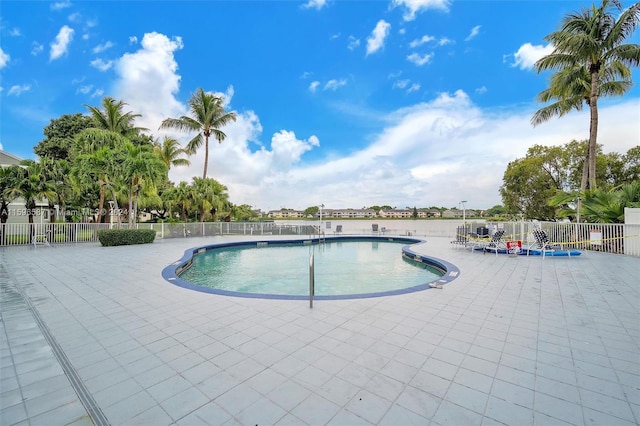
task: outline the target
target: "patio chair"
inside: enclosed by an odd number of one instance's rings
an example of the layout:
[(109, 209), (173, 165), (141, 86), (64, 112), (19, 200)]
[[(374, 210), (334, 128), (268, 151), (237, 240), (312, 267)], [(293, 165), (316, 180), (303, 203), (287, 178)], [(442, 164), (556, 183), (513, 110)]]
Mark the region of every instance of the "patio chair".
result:
[(539, 250), (542, 254), (543, 258), (547, 253), (552, 253), (558, 250), (562, 250), (561, 246), (556, 244), (552, 244), (546, 232), (541, 229), (535, 229), (531, 232), (534, 238), (534, 243), (530, 245), (527, 251), (527, 255), (529, 255), (531, 250)]
[(504, 230), (496, 230), (492, 236), (490, 241), (484, 245), (484, 252), (489, 251), (495, 251), (496, 255), (502, 250), (506, 250), (506, 243), (502, 239), (505, 232)]
[(334, 233), (335, 234), (343, 233), (342, 232), (342, 225), (336, 225), (336, 227)]
[(50, 237), (51, 233), (47, 231), (47, 232), (39, 234), (35, 234), (33, 237), (33, 243), (34, 247), (39, 245), (50, 246), (49, 235)]
[(379, 231), (378, 232), (379, 227), (378, 229), (378, 224), (372, 224), (372, 232), (374, 233), (378, 233)]

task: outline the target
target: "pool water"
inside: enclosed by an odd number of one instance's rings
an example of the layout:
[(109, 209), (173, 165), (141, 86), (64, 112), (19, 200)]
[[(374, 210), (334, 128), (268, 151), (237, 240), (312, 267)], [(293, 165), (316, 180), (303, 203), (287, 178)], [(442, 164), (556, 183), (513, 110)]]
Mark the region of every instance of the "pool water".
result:
[(192, 265), (179, 275), (180, 279), (202, 287), (233, 292), (303, 296), (309, 294), (309, 272), (310, 254), (314, 254), (315, 284), (315, 296), (326, 296), (385, 292), (402, 289), (431, 282), (444, 275), (435, 268), (406, 260), (402, 255), (402, 248), (407, 243), (390, 241), (339, 241), (320, 244), (271, 244), (264, 247), (252, 246), (228, 247), (210, 250), (194, 255)]

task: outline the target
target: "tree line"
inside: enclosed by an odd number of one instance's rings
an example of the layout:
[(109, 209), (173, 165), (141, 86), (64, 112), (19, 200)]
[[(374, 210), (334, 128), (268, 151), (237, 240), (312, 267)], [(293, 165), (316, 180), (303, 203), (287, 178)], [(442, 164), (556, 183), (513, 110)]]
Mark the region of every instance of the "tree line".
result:
[[(192, 95), (189, 103), (191, 116), (165, 119), (160, 127), (197, 132), (184, 149), (175, 138), (154, 139), (145, 128), (136, 127), (134, 122), (141, 115), (125, 110), (127, 104), (107, 96), (103, 99), (100, 107), (86, 105), (88, 115), (80, 113), (65, 115), (51, 121), (44, 129), (45, 138), (33, 148), (39, 160), (24, 160), (21, 164), (0, 169), (0, 222), (6, 223), (9, 216), (8, 205), (18, 198), (24, 199), (29, 222), (33, 224), (37, 201), (48, 201), (52, 224), (55, 220), (107, 222), (113, 220), (119, 224), (125, 221), (130, 225), (136, 224), (139, 210), (152, 211), (161, 219), (212, 220), (250, 219), (254, 214), (248, 205), (235, 206), (229, 199), (226, 186), (212, 178), (206, 178), (207, 160), (202, 178), (194, 177), (191, 183), (181, 182), (177, 185), (169, 180), (168, 173), (171, 167), (190, 165), (189, 157), (204, 144), (207, 157), (210, 136), (221, 142), (227, 137), (220, 128), (235, 119), (235, 114), (224, 110), (222, 98), (200, 89)], [(68, 217), (58, 218), (54, 206), (58, 206), (58, 211), (68, 212)], [(92, 212), (83, 218), (81, 212)]]

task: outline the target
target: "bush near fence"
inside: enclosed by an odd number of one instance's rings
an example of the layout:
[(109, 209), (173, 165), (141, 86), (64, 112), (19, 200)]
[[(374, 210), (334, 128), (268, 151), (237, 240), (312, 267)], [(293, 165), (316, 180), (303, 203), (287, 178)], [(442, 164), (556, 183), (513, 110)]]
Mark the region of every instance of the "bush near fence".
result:
[(98, 239), (103, 246), (113, 246), (126, 245), (151, 243), (155, 240), (156, 233), (154, 230), (146, 229), (103, 229), (98, 231)]

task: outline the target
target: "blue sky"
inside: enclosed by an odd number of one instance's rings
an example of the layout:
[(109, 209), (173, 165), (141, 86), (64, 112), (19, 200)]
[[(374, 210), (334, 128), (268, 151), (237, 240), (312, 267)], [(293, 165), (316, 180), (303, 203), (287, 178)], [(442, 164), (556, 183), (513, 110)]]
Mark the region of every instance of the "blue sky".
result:
[[(538, 75), (531, 65), (550, 50), (543, 37), (558, 28), (563, 15), (591, 5), (584, 1), (460, 1), (438, 0), (341, 1), (138, 1), (132, 2), (72, 1), (6, 1), (0, 2), (0, 148), (23, 158), (34, 158), (33, 146), (43, 139), (42, 130), (51, 120), (67, 113), (87, 112), (83, 104), (98, 106), (105, 95), (127, 102), (129, 110), (143, 115), (136, 125), (151, 129), (155, 138), (167, 134), (156, 130), (163, 118), (185, 115), (187, 98), (199, 87), (224, 96), (228, 110), (237, 111), (238, 120), (224, 129), (228, 137), (222, 144), (212, 143), (208, 175), (228, 186), (231, 201), (267, 210), (285, 207), (300, 209), (323, 203), (329, 209), (389, 204), (396, 207), (457, 206), (466, 199), (468, 208), (487, 208), (501, 203), (498, 191), (508, 162), (523, 156), (533, 144), (556, 145), (588, 137), (588, 112), (576, 112), (534, 128), (528, 122), (538, 107), (534, 96), (546, 87), (548, 74)], [(599, 141), (607, 152), (625, 152), (640, 142), (640, 92), (636, 87), (623, 98), (601, 100)], [(192, 166), (172, 169), (172, 181), (187, 180), (202, 174), (202, 152), (191, 158)], [(171, 134), (186, 143), (190, 135)]]

